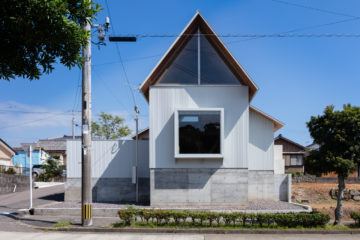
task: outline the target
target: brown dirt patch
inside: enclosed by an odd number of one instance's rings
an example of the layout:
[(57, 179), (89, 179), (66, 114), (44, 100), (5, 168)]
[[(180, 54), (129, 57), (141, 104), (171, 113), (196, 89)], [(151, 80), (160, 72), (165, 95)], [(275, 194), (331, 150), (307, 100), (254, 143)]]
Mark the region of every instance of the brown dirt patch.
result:
[[(334, 212), (336, 205), (336, 200), (332, 199), (329, 193), (332, 188), (337, 188), (337, 183), (292, 183), (292, 201), (295, 202), (311, 206), (315, 210), (325, 213), (330, 214), (331, 218), (334, 218)], [(351, 220), (350, 213), (354, 211), (360, 211), (360, 203), (353, 200), (344, 201), (343, 200), (344, 214), (344, 220)], [(346, 184), (346, 189), (353, 189), (360, 190), (360, 182), (355, 184)]]

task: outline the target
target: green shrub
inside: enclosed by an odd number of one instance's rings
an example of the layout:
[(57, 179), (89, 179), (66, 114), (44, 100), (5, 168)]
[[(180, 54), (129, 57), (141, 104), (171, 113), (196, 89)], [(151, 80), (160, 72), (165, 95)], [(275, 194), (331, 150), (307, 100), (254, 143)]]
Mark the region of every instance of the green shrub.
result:
[(351, 218), (355, 221), (355, 225), (359, 227), (360, 227), (360, 212), (352, 212), (350, 215)]
[[(164, 225), (174, 224), (179, 226), (181, 225), (206, 227), (207, 226), (220, 226), (259, 227), (268, 227), (272, 226), (292, 228), (299, 227), (303, 227), (307, 228), (312, 227), (323, 227), (328, 223), (330, 219), (329, 215), (316, 212), (310, 213), (262, 213), (254, 214), (234, 212), (231, 213), (225, 212), (193, 211), (169, 210), (145, 209), (139, 209), (129, 208), (125, 209), (119, 210), (118, 214), (121, 221), (125, 225), (130, 225), (134, 221), (140, 221), (141, 224)], [(359, 223), (360, 216), (354, 213), (354, 218), (357, 217), (355, 221)]]
[(11, 174), (12, 175), (16, 174), (16, 172), (14, 168), (11, 167), (6, 170), (5, 171), (6, 174)]

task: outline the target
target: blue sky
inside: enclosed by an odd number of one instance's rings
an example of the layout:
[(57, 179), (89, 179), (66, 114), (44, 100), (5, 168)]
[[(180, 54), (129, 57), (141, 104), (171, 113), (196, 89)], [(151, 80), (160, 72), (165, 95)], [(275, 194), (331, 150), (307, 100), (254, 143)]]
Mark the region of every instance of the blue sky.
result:
[[(320, 114), (327, 105), (332, 104), (339, 108), (345, 103), (360, 105), (360, 38), (316, 38), (292, 37), (290, 38), (266, 38), (247, 40), (243, 38), (223, 38), (229, 49), (260, 88), (252, 104), (284, 122), (286, 126), (278, 132), (302, 144), (308, 145), (312, 141), (305, 126), (311, 115)], [(112, 18), (111, 22), (117, 34), (179, 34), (198, 9), (218, 34), (265, 34), (280, 33), (295, 29), (347, 20), (360, 15), (360, 0), (341, 0), (285, 0), (289, 3), (310, 6), (306, 8), (271, 0), (197, 1), (144, 1), (122, 1), (108, 0)], [(60, 65), (56, 65), (56, 70), (49, 75), (44, 75), (40, 80), (32, 81), (19, 78), (9, 81), (0, 81), (0, 137), (15, 146), (22, 142), (29, 142), (71, 133), (71, 110), (80, 111), (80, 96), (79, 92), (80, 70), (76, 68), (70, 70)], [(123, 115), (130, 126), (134, 126), (132, 118), (133, 101), (121, 67), (114, 43), (108, 43), (99, 49), (93, 45), (93, 119), (102, 111)], [(148, 117), (147, 103), (136, 89), (145, 78), (174, 40), (174, 38), (141, 38), (135, 43), (118, 43), (130, 83), (141, 111), (140, 129), (147, 127)], [(333, 33), (342, 34), (360, 34), (360, 19), (294, 32), (309, 34)], [(104, 0), (98, 0), (103, 7), (97, 18), (102, 23), (107, 13)], [(80, 122), (79, 114), (76, 114), (76, 121)]]

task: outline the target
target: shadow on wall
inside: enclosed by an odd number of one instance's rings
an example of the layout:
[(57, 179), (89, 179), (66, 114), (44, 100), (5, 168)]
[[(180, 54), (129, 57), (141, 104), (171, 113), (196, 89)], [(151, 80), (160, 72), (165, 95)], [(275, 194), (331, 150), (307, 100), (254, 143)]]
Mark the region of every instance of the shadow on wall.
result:
[[(94, 179), (93, 188), (93, 201), (101, 203), (135, 203), (136, 199), (136, 185), (132, 183), (132, 169), (135, 159), (135, 141), (131, 140), (124, 141), (99, 141), (93, 152), (94, 170), (98, 172), (99, 177)], [(148, 158), (148, 141), (139, 141), (138, 173), (139, 179), (139, 200), (141, 204), (149, 204), (150, 194), (149, 167)]]
[(154, 175), (155, 181), (155, 189), (203, 189), (208, 182), (216, 171), (216, 169), (177, 169), (174, 175), (174, 170), (170, 169), (163, 169), (160, 171), (155, 171)]

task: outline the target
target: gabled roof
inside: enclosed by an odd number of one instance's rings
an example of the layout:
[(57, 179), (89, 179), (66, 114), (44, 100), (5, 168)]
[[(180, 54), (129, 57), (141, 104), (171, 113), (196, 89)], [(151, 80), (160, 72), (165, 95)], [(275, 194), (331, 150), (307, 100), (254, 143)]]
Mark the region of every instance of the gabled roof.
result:
[(258, 114), (259, 114), (263, 117), (273, 122), (274, 128), (273, 127), (274, 132), (278, 130), (284, 126), (284, 123), (283, 123), (279, 120), (269, 115), (264, 112), (253, 106), (250, 106), (249, 109), (249, 111), (252, 111)]
[(200, 28), (202, 34), (206, 34), (208, 40), (213, 46), (230, 69), (244, 85), (248, 86), (249, 90), (249, 99), (252, 99), (258, 89), (256, 85), (237, 61), (231, 54), (219, 38), (199, 12), (197, 12), (179, 36), (170, 47), (165, 54), (158, 63), (148, 76), (145, 81), (141, 84), (140, 89), (148, 101), (149, 87), (156, 83), (163, 72), (167, 68), (180, 52), (184, 46), (193, 34)]
[(16, 151), (2, 139), (0, 137), (0, 143), (1, 143), (7, 148), (10, 153), (14, 155), (15, 153), (16, 155)]
[(307, 149), (302, 145), (291, 140), (285, 137), (281, 134), (280, 134), (273, 140), (275, 141), (280, 139), (285, 141), (291, 144), (296, 146), (304, 151)]

